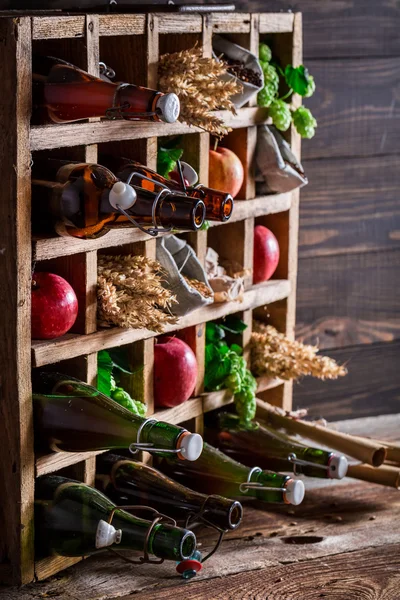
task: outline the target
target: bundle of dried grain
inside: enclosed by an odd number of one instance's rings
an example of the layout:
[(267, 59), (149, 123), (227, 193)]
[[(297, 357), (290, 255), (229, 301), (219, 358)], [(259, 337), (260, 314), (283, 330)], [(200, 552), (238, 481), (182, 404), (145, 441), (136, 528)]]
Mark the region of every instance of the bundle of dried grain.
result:
[(142, 256), (100, 256), (98, 262), (98, 286), (97, 290), (98, 306), (98, 321), (100, 326), (105, 327), (116, 326), (130, 328), (145, 328), (158, 332), (163, 332), (166, 325), (176, 323), (178, 319), (170, 311), (170, 306), (176, 302), (175, 296), (162, 285), (163, 279), (163, 272), (158, 262)]
[(159, 66), (159, 89), (164, 92), (172, 92), (178, 95), (181, 103), (180, 120), (201, 128), (219, 138), (231, 131), (218, 116), (212, 114), (211, 111), (219, 109), (226, 109), (236, 114), (234, 105), (231, 100), (231, 96), (241, 91), (242, 85), (232, 78), (228, 81), (221, 79), (226, 73), (226, 64), (213, 58), (203, 57), (201, 48), (194, 46), (193, 48), (170, 54), (165, 54), (160, 57)]
[(273, 327), (254, 320), (251, 342), (251, 370), (255, 376), (266, 376), (279, 378), (285, 380), (297, 379), (304, 376), (310, 376), (322, 379), (336, 379), (347, 374), (347, 369), (343, 366), (338, 364), (330, 357), (317, 355), (318, 348), (288, 339), (284, 334), (280, 333)]

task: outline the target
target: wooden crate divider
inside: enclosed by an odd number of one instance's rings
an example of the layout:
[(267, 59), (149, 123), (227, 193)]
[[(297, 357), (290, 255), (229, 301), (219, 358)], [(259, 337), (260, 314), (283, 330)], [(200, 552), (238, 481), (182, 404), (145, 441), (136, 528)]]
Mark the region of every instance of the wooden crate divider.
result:
[[(148, 414), (173, 423), (190, 422), (196, 432), (203, 432), (203, 414), (234, 402), (228, 390), (204, 393), (205, 328), (207, 322), (236, 312), (249, 327), (235, 340), (243, 345), (244, 355), (248, 361), (253, 314), (265, 318), (266, 310), (280, 330), (292, 335), (294, 327), (299, 193), (291, 193), (256, 197), (254, 170), (257, 125), (269, 122), (267, 109), (257, 107), (255, 98), (235, 116), (225, 110), (216, 112), (233, 130), (221, 143), (238, 154), (244, 165), (245, 179), (229, 224), (212, 223), (210, 230), (184, 234), (203, 263), (208, 244), (247, 272), (244, 297), (238, 302), (211, 305), (181, 318), (176, 326), (167, 327), (167, 332), (174, 332), (191, 346), (198, 360), (199, 372), (193, 398), (178, 407), (160, 410), (154, 407), (153, 376), (155, 333), (149, 330), (97, 329), (96, 316), (97, 253), (124, 254), (133, 253), (155, 258), (156, 242), (140, 231), (129, 228), (112, 231), (97, 240), (82, 240), (59, 237), (31, 237), (30, 225), (31, 203), (30, 176), (31, 153), (52, 151), (78, 153), (81, 159), (95, 164), (110, 154), (128, 156), (156, 169), (158, 136), (182, 135), (184, 158), (198, 170), (202, 183), (208, 184), (210, 136), (200, 129), (180, 122), (174, 124), (136, 123), (91, 119), (87, 122), (61, 125), (30, 126), (31, 103), (32, 47), (78, 62), (92, 74), (98, 74), (99, 60), (108, 61), (117, 72), (117, 78), (157, 89), (157, 68), (160, 54), (200, 45), (205, 56), (211, 56), (213, 34), (221, 34), (257, 53), (259, 41), (266, 34), (272, 36), (275, 54), (284, 62), (301, 63), (301, 15), (286, 13), (139, 14), (3, 16), (0, 12), (0, 39), (4, 42), (0, 76), (5, 87), (0, 112), (3, 134), (0, 141), (0, 158), (4, 180), (1, 190), (0, 217), (5, 225), (0, 232), (0, 271), (4, 284), (0, 289), (1, 309), (0, 322), (6, 342), (0, 351), (3, 403), (0, 436), (5, 442), (0, 461), (0, 475), (8, 492), (0, 501), (0, 514), (7, 525), (0, 543), (0, 576), (2, 582), (22, 584), (47, 577), (77, 562), (79, 558), (50, 557), (34, 562), (33, 506), (35, 477), (60, 472), (90, 484), (94, 482), (97, 452), (47, 454), (34, 456), (31, 387), (31, 367), (61, 370), (96, 385), (98, 350), (127, 345), (130, 363), (136, 372), (123, 380), (125, 389), (148, 405)], [(31, 264), (43, 270), (52, 270), (66, 277), (75, 289), (79, 300), (79, 316), (72, 332), (56, 340), (30, 342)], [(275, 278), (263, 284), (252, 285), (253, 234), (256, 223), (265, 223), (273, 229), (281, 244), (281, 259)], [(278, 379), (258, 378), (258, 395), (286, 408), (291, 406), (291, 385)], [(296, 152), (300, 155), (300, 140), (292, 129), (288, 137)]]

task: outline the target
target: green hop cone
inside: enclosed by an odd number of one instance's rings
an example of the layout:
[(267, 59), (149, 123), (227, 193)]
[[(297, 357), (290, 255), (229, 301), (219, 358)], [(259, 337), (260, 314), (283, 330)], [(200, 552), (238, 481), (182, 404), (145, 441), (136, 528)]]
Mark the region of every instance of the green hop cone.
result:
[(315, 134), (315, 129), (317, 126), (317, 122), (313, 116), (310, 110), (303, 106), (300, 106), (297, 110), (292, 113), (293, 121), (295, 127), (299, 134), (304, 138), (311, 139)]
[(268, 45), (264, 43), (260, 43), (259, 46), (259, 56), (260, 60), (267, 63), (271, 61), (272, 55), (271, 49), (270, 49)]
[(259, 91), (257, 98), (258, 105), (265, 108), (269, 107), (275, 98), (277, 93), (277, 89), (271, 84), (266, 84), (263, 89)]
[(316, 87), (314, 79), (314, 77), (310, 75), (308, 75), (308, 83), (306, 92), (304, 95), (304, 97), (310, 97), (314, 94)]
[(263, 68), (264, 78), (264, 85), (268, 85), (272, 88), (276, 88), (275, 89), (277, 93), (279, 86), (279, 75), (275, 67), (271, 65), (267, 64), (265, 64), (265, 68)]
[(139, 416), (145, 416), (146, 410), (145, 405), (141, 402), (132, 399), (128, 392), (126, 392), (122, 387), (117, 387), (111, 391), (111, 395), (112, 399), (125, 408), (131, 412)]
[(290, 110), (289, 105), (282, 100), (274, 100), (271, 104), (269, 108), (269, 114), (272, 119), (273, 123), (278, 130), (282, 131), (286, 131), (290, 126), (292, 119), (291, 111)]

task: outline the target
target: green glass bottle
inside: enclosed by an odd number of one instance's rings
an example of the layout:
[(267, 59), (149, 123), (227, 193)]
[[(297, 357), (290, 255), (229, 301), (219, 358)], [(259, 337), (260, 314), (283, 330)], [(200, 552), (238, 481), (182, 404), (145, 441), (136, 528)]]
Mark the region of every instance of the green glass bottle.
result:
[(147, 520), (151, 513), (146, 513), (146, 519), (137, 517), (121, 509), (112, 512), (116, 505), (100, 492), (81, 482), (54, 475), (40, 477), (36, 482), (35, 517), (35, 544), (37, 557), (55, 554), (63, 556), (80, 556), (94, 554), (108, 548), (136, 550), (164, 559), (179, 561), (189, 558), (196, 549), (196, 539), (193, 532), (168, 523), (158, 522), (152, 527), (152, 521)]
[(108, 496), (118, 504), (129, 503), (149, 505), (182, 523), (198, 521), (210, 524), (221, 530), (234, 530), (239, 526), (242, 518), (242, 507), (239, 502), (216, 495), (206, 495), (192, 490), (174, 481), (154, 468), (140, 462), (136, 462), (114, 454), (110, 453), (97, 458), (97, 482)]
[(252, 426), (247, 428), (241, 425), (237, 416), (229, 413), (219, 413), (218, 418), (218, 429), (207, 428), (206, 439), (213, 442), (216, 446), (233, 458), (242, 462), (247, 465), (258, 464), (261, 468), (284, 471), (293, 471), (297, 474), (303, 474), (310, 477), (340, 479), (346, 475), (348, 463), (345, 456), (321, 449), (306, 446), (266, 425), (254, 422)]
[(80, 452), (85, 451), (121, 448), (136, 450), (158, 451), (167, 455), (176, 454), (179, 459), (196, 460), (202, 451), (202, 437), (198, 434), (190, 433), (184, 428), (151, 418), (143, 418), (135, 415), (93, 387), (74, 378), (57, 373), (41, 372), (33, 375), (33, 395), (35, 434), (36, 446), (40, 449), (49, 449), (56, 451)]
[(249, 468), (227, 456), (219, 450), (204, 442), (203, 452), (195, 462), (183, 461), (177, 461), (173, 459), (156, 459), (156, 466), (163, 472), (169, 475), (181, 483), (191, 488), (204, 493), (220, 494), (229, 497), (252, 497), (268, 503), (284, 503), (297, 505), (302, 502), (304, 495), (304, 485), (302, 481), (293, 479), (288, 475), (264, 471), (258, 467)]

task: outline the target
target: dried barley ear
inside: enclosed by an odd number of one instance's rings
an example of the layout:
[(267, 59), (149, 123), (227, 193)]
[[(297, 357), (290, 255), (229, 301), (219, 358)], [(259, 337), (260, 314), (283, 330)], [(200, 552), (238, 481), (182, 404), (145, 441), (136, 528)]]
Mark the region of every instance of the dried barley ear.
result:
[(342, 365), (338, 365), (335, 360), (329, 357), (317, 355), (319, 348), (288, 339), (284, 334), (280, 333), (273, 327), (254, 320), (251, 341), (251, 371), (256, 376), (266, 376), (288, 380), (297, 379), (304, 376), (310, 376), (320, 379), (336, 379), (347, 374), (347, 369)]
[(178, 319), (172, 315), (170, 309), (171, 305), (177, 302), (175, 296), (162, 285), (164, 274), (162, 268), (158, 262), (142, 256), (110, 256), (100, 255), (98, 262), (98, 281), (97, 290), (98, 312), (98, 324), (102, 327), (117, 326), (127, 328), (146, 328), (153, 331), (162, 333), (168, 324), (175, 324)]
[(226, 126), (221, 118), (211, 112), (219, 109), (228, 110), (235, 114), (237, 113), (230, 97), (241, 91), (242, 87), (238, 81), (232, 79), (228, 81), (221, 80), (221, 76), (226, 74), (226, 64), (214, 58), (202, 57), (202, 51), (196, 44), (193, 48), (170, 54), (165, 54), (160, 57), (159, 64), (159, 89), (166, 93), (172, 92), (178, 95), (181, 103), (180, 120), (200, 128), (220, 139), (232, 129)]

